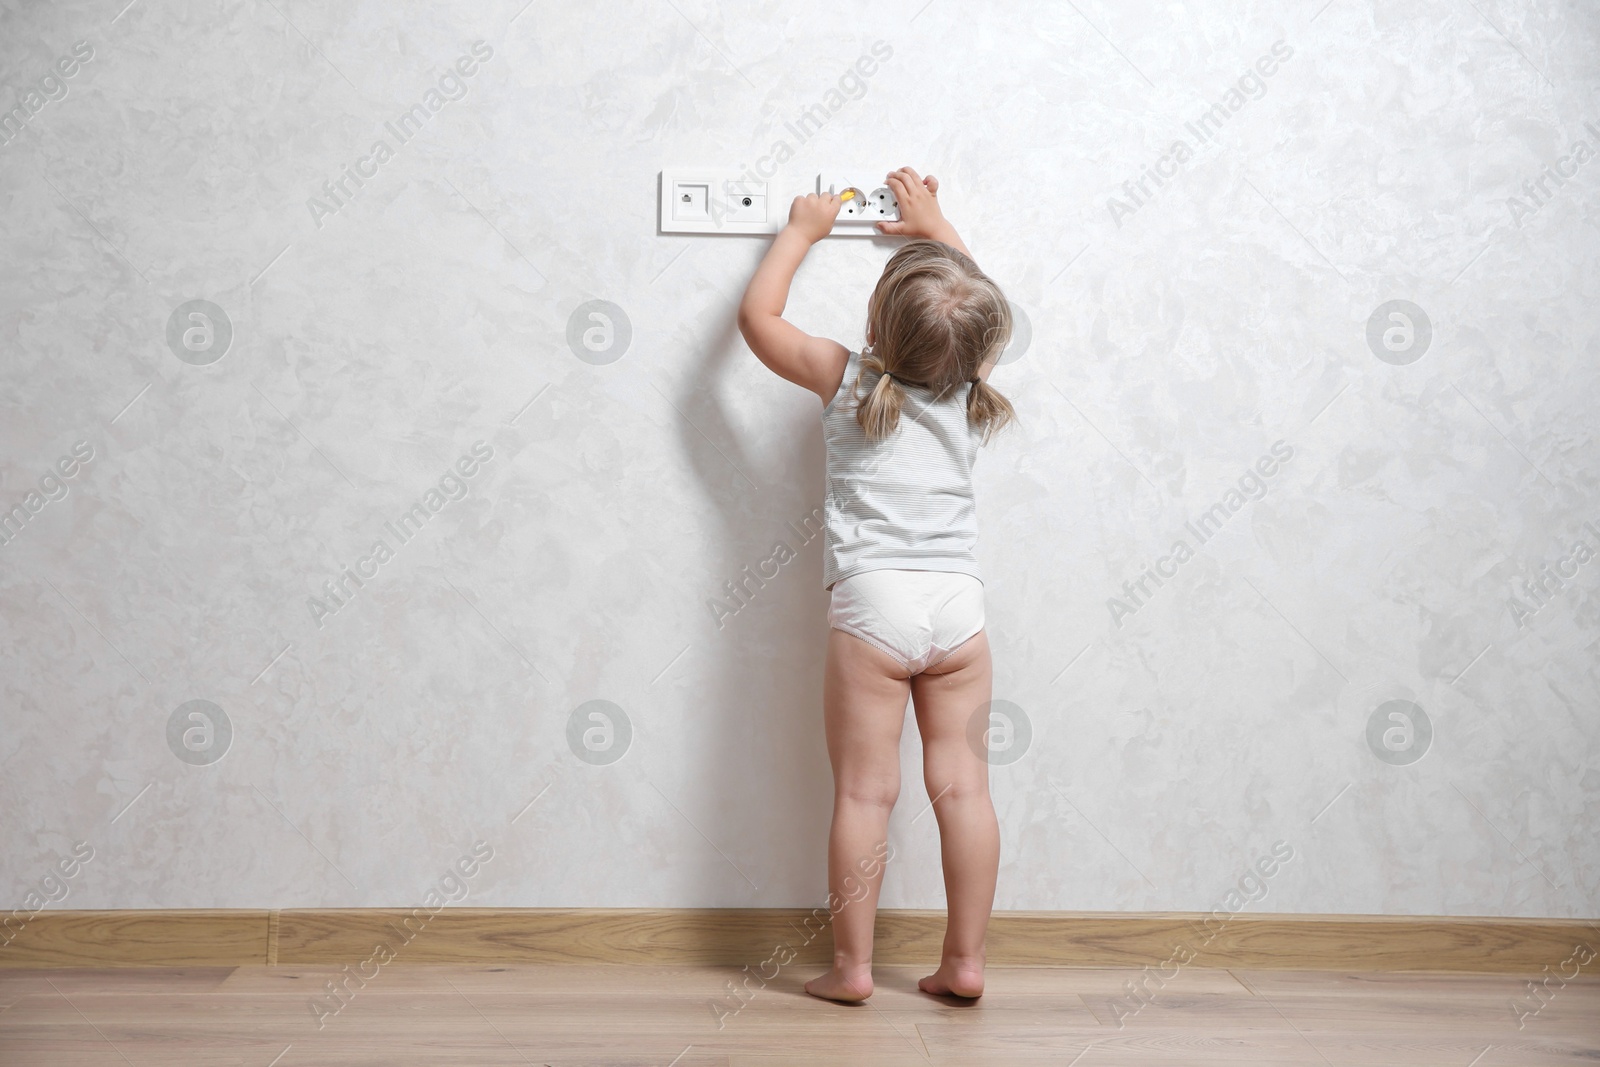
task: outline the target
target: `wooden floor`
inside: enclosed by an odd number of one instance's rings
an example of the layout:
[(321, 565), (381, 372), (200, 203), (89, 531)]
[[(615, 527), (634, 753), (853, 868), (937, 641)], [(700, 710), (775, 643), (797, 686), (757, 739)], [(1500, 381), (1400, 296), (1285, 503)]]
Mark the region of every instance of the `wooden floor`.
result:
[[(389, 1065), (742, 1067), (894, 1065), (1199, 1065), (1523, 1067), (1600, 1061), (1600, 981), (1586, 974), (1562, 987), (1519, 1028), (1513, 1002), (1526, 995), (1525, 979), (1505, 976), (1184, 968), (1119, 1027), (1115, 1003), (1138, 972), (1118, 969), (992, 968), (985, 997), (971, 1005), (918, 993), (915, 967), (879, 967), (876, 994), (865, 1006), (835, 1005), (805, 996), (800, 985), (816, 968), (791, 965), (734, 1011), (725, 985), (742, 973), (734, 968), (546, 965), (429, 965), (394, 962), (383, 967), (320, 1027), (308, 1003), (342, 972), (337, 968), (241, 967), (164, 969), (0, 970), (0, 1064), (33, 1067), (112, 1065), (119, 1067), (313, 1067)], [(729, 1009), (720, 1028), (712, 1004)]]

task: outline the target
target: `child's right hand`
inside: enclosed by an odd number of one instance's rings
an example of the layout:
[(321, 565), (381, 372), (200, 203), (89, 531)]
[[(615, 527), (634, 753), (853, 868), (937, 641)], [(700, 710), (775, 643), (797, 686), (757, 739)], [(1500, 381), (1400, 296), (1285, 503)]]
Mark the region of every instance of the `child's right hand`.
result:
[(935, 177), (920, 178), (910, 167), (903, 167), (887, 175), (887, 183), (897, 199), (900, 221), (877, 223), (880, 233), (918, 238), (946, 239), (943, 235), (950, 227), (943, 215), (936, 198), (939, 183)]
[(829, 235), (843, 203), (838, 196), (830, 193), (798, 195), (792, 202), (788, 227), (801, 235), (809, 242), (814, 244)]

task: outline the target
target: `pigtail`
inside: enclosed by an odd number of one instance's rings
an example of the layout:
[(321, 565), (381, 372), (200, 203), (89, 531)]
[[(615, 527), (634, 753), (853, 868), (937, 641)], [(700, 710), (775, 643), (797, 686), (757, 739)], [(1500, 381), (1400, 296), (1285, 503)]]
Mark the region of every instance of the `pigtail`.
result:
[(969, 425), (980, 427), (982, 434), (982, 443), (986, 445), (992, 436), (1016, 418), (1015, 409), (1003, 395), (977, 376), (976, 369), (998, 360), (1011, 340), (1013, 323), (1009, 305), (1002, 296), (996, 302), (990, 314), (983, 338), (984, 350), (974, 369), (974, 380), (967, 399), (967, 414)]
[(906, 394), (898, 382), (888, 373), (881, 358), (873, 353), (870, 345), (862, 350), (860, 366), (877, 374), (877, 380), (864, 399), (860, 395), (861, 378), (859, 372), (855, 382), (856, 419), (870, 441), (876, 442), (892, 434), (898, 426), (899, 417)]
[(972, 382), (967, 401), (967, 415), (969, 424), (980, 428), (982, 432), (982, 443), (986, 445), (993, 435), (1015, 419), (1015, 410), (1009, 401), (998, 391), (988, 386), (982, 379)]

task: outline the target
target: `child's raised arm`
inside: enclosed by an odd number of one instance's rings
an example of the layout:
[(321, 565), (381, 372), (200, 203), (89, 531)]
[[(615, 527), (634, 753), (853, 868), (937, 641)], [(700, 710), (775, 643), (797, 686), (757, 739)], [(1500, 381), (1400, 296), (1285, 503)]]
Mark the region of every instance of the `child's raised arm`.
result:
[(877, 227), (884, 234), (933, 239), (952, 246), (975, 261), (975, 257), (964, 244), (951, 223), (943, 215), (937, 200), (938, 180), (931, 175), (923, 180), (909, 167), (902, 167), (888, 175), (886, 180), (897, 200), (900, 222), (880, 222)]
[[(931, 175), (923, 179), (909, 167), (902, 167), (888, 175), (886, 180), (897, 200), (900, 222), (878, 222), (878, 229), (885, 234), (936, 240), (953, 247), (971, 259), (975, 259), (952, 225), (943, 215), (937, 200), (938, 180)], [(994, 367), (995, 363), (983, 363), (978, 370), (978, 377), (986, 382)]]
[(741, 334), (762, 363), (783, 378), (817, 393), (826, 404), (838, 389), (850, 352), (838, 342), (806, 334), (782, 318), (790, 286), (799, 265), (812, 245), (830, 232), (842, 202), (833, 194), (808, 194), (794, 199), (788, 224), (777, 236), (748, 285), (738, 309), (738, 323)]

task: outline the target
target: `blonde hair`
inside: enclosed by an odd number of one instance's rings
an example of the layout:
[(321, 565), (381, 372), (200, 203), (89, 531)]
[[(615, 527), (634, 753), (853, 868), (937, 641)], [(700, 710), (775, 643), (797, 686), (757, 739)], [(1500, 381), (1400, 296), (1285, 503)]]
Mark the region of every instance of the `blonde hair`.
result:
[[(938, 400), (975, 379), (981, 366), (998, 358), (1011, 338), (1013, 324), (1009, 304), (998, 286), (966, 255), (944, 242), (917, 238), (892, 254), (869, 300), (868, 318), (874, 343), (862, 349), (861, 365), (879, 376), (863, 399), (859, 374), (855, 382), (856, 418), (870, 440), (877, 441), (894, 433), (907, 393), (901, 381), (933, 388)], [(981, 380), (973, 382), (967, 398), (967, 423), (981, 427), (984, 441), (1016, 417), (1012, 405), (996, 390)]]

